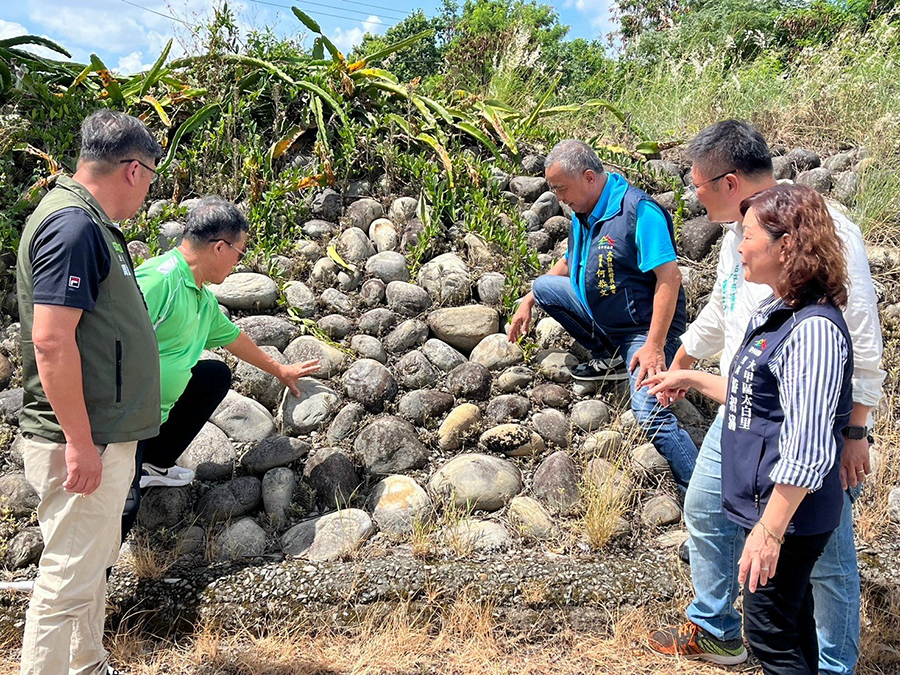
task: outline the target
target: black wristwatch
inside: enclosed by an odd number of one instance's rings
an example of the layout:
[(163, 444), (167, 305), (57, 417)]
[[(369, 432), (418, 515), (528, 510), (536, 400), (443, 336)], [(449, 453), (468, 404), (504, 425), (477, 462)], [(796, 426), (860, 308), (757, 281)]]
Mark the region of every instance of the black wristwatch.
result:
[(869, 435), (869, 429), (865, 426), (859, 426), (849, 425), (842, 430), (843, 436), (851, 440), (860, 440), (867, 439)]

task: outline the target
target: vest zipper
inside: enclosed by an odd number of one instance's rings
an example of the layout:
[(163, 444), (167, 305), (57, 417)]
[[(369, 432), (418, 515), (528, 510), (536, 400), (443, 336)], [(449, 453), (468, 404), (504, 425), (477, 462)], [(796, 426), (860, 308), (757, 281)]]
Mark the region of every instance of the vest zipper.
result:
[(116, 402), (117, 404), (122, 402), (122, 342), (117, 339), (115, 343), (116, 353)]

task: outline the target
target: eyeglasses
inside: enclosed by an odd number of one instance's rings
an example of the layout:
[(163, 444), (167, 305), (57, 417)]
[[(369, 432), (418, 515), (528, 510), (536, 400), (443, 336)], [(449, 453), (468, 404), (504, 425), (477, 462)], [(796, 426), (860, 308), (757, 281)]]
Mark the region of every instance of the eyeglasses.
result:
[(120, 159), (120, 164), (135, 162), (152, 173), (152, 177), (150, 183), (152, 184), (156, 182), (160, 174), (153, 168), (144, 163), (137, 159)]
[(210, 243), (222, 242), (225, 243), (236, 252), (238, 253), (238, 262), (240, 262), (247, 253), (246, 249), (242, 250), (235, 247), (232, 243), (227, 240), (223, 239), (210, 239)]
[(691, 187), (695, 190), (702, 186), (715, 182), (721, 179), (730, 174), (734, 174), (738, 172), (737, 170), (730, 170), (720, 175), (705, 181), (699, 183), (695, 183), (692, 177), (690, 184)]

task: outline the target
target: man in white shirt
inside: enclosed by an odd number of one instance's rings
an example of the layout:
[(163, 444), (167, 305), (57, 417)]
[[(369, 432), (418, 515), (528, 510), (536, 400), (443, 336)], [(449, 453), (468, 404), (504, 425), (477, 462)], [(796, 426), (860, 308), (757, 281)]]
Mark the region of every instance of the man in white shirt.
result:
[[(885, 373), (879, 368), (883, 342), (877, 313), (877, 303), (860, 228), (849, 220), (839, 205), (829, 202), (829, 210), (844, 246), (850, 282), (849, 302), (843, 314), (851, 335), (854, 360), (853, 409), (843, 451), (841, 474), (845, 501), (841, 524), (814, 568), (812, 577), (819, 648), (819, 673), (853, 673), (859, 653), (860, 603), (859, 575), (853, 538), (852, 502), (870, 470), (867, 420), (880, 397)], [(742, 239), (740, 201), (775, 185), (768, 145), (756, 129), (744, 122), (729, 119), (702, 130), (690, 144), (692, 183), (711, 220), (727, 223), (718, 262), (716, 281), (709, 302), (686, 331), (671, 368), (689, 368), (698, 360), (720, 354), (720, 371), (726, 374), (747, 328), (752, 311), (771, 293), (771, 288), (745, 281), (737, 247)], [(740, 663), (747, 658), (741, 639), (741, 619), (734, 606), (738, 594), (737, 565), (743, 545), (743, 532), (723, 515), (721, 504), (721, 434), (724, 410), (720, 410), (703, 443), (685, 499), (685, 517), (690, 536), (691, 573), (696, 596), (687, 610), (687, 624), (654, 632), (649, 643), (656, 651), (728, 664)]]

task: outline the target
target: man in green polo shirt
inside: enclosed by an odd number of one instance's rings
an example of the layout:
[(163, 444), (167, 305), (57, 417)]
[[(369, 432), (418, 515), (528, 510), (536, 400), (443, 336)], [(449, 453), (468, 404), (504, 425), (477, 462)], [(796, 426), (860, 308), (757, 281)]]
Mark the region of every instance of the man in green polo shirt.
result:
[(193, 472), (174, 463), (197, 435), (231, 387), (231, 371), (225, 363), (213, 360), (199, 360), (203, 350), (224, 347), (239, 358), (278, 378), (293, 394), (299, 395), (296, 380), (318, 370), (318, 360), (283, 365), (266, 353), (221, 312), (215, 297), (206, 284), (223, 282), (245, 253), (248, 225), (246, 219), (233, 204), (217, 197), (205, 197), (188, 215), (182, 244), (165, 254), (146, 261), (136, 271), (137, 280), (143, 292), (159, 348), (162, 423), (159, 434), (138, 444), (136, 475), (126, 504), (122, 522), (123, 539), (137, 517), (142, 487), (185, 485), (193, 479)]

